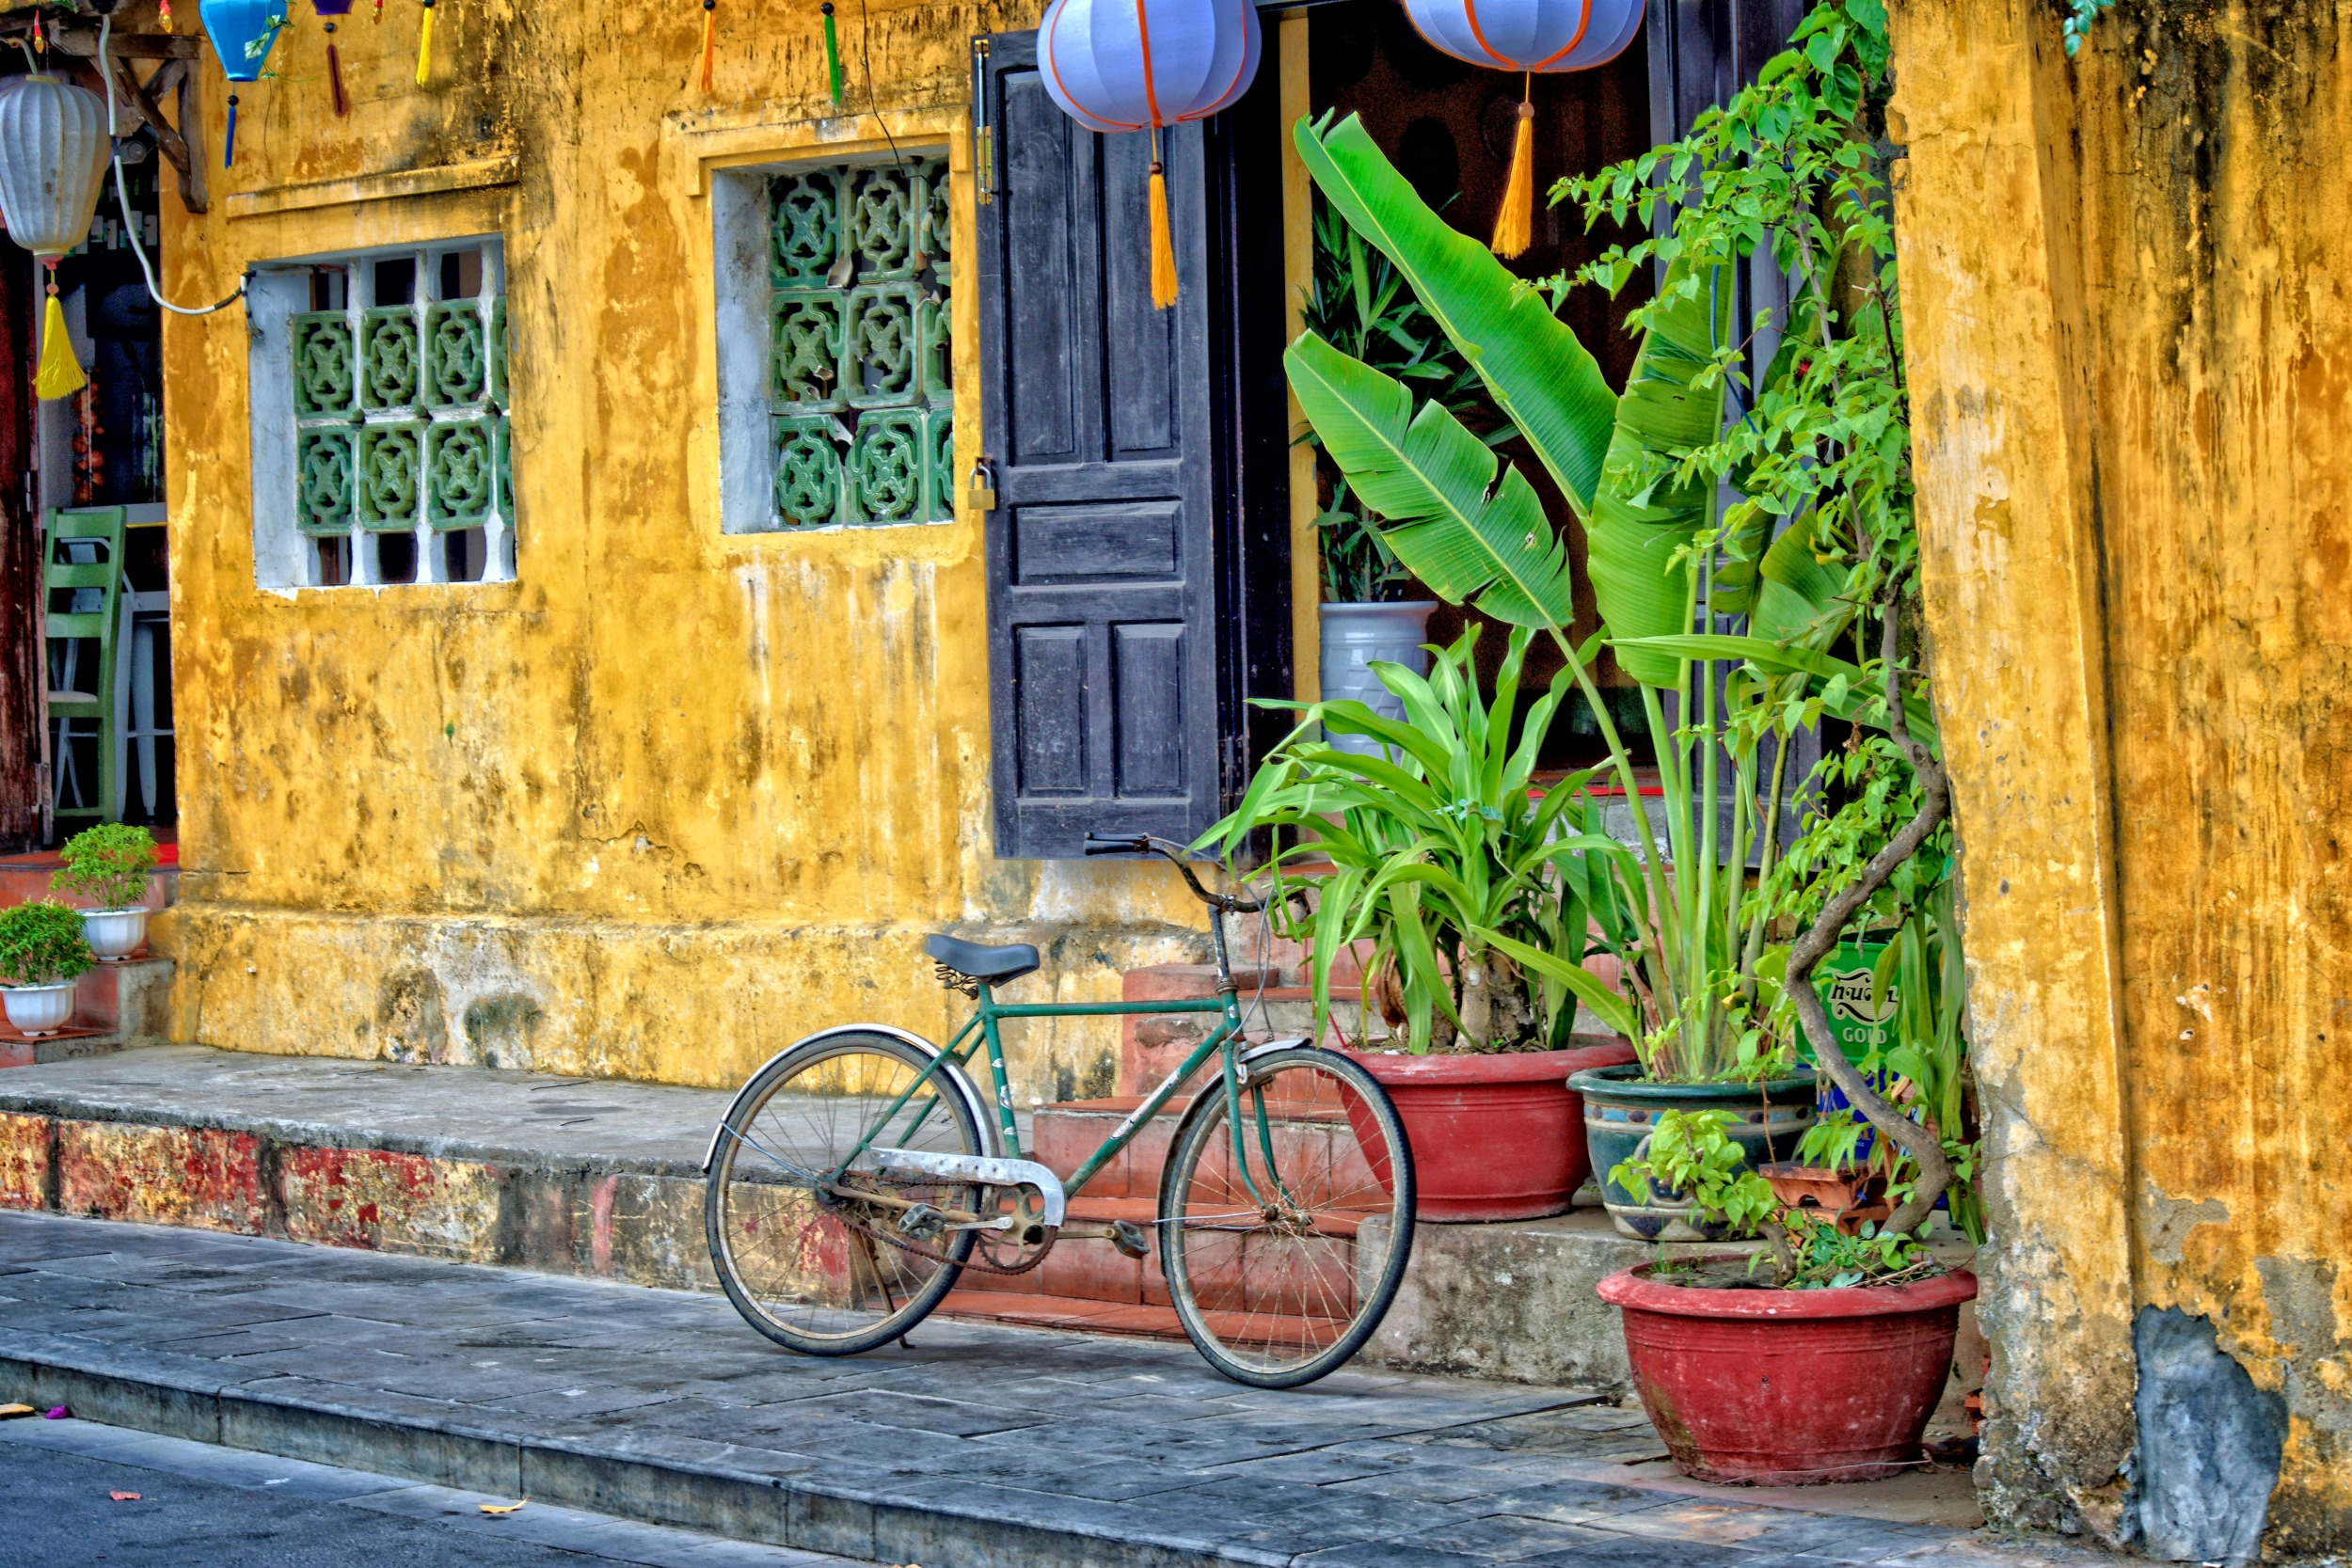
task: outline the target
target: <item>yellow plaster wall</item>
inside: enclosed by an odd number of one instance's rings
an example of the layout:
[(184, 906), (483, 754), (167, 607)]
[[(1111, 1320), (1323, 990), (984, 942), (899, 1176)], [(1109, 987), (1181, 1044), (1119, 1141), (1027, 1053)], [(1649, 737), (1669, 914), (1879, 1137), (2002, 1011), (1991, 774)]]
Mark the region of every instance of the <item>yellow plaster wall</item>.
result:
[(2035, 0), (1905, 0), (1897, 9), (1899, 203), (1930, 628), (1963, 846), (1972, 1022), (1993, 1155), (1985, 1318), (1994, 1346), (1984, 1495), (1995, 1519), (2122, 1537), (2135, 1395), (2134, 1315), (2169, 1307), (2209, 1321), (2257, 1386), (2283, 1395), (2289, 1427), (2265, 1545), (2275, 1556), (2352, 1547), (2352, 902), (2344, 828), (2352, 801), (2352, 208), (2338, 172), (2352, 164), (2352, 6), (2265, 0), (2130, 0), (2098, 20), (2079, 60), (2063, 58), (2057, 8)]
[[(719, 533), (709, 169), (792, 157), (945, 148), (955, 171), (957, 439), (965, 465), (978, 451), (968, 120), (970, 37), (1034, 24), (1034, 4), (841, 6), (841, 42), (853, 112), (830, 105), (815, 0), (721, 0), (715, 90), (695, 91), (701, 8), (640, 0), (583, 8), (443, 0), (429, 85), (414, 84), (417, 8), (358, 8), (337, 34), (352, 113), (328, 111), (322, 32), (306, 8), (270, 57), (276, 78), (244, 87), (236, 167), (211, 170), (212, 213), (193, 219), (165, 201), (167, 290), (180, 299), (218, 297), (250, 261), (497, 233), (507, 256), (520, 551), (515, 584), (261, 593), (254, 587), (243, 315), (166, 320), (183, 902), (157, 932), (181, 960), (177, 1036), (247, 1051), (413, 1055), (702, 1084), (732, 1084), (776, 1047), (825, 1023), (874, 1017), (936, 1030), (948, 1012), (916, 944), (927, 929), (1053, 943), (1046, 981), (1025, 981), (1014, 998), (1116, 996), (1124, 967), (1202, 955), (1200, 911), (1163, 868), (993, 859), (980, 525), (733, 537)], [(1012, 1044), (1023, 1094), (1107, 1093), (1115, 1024), (1030, 1029)], [(207, 142), (219, 154), (223, 88), (206, 51)], [(408, 186), (475, 183), (421, 195), (369, 195), (403, 170)], [(508, 182), (479, 183), (508, 154)]]

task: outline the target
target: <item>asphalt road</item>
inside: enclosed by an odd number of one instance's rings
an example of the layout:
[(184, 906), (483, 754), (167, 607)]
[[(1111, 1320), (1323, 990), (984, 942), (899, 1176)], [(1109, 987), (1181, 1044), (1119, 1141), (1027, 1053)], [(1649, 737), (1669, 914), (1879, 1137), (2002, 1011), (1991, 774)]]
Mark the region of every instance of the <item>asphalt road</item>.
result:
[[(20, 1564), (239, 1568), (600, 1568), (616, 1561), (667, 1568), (857, 1568), (846, 1560), (745, 1544), (532, 1504), (503, 1517), (484, 1514), (481, 1504), (514, 1501), (73, 1421), (34, 1419), (0, 1422), (0, 1556)], [(115, 1492), (137, 1493), (136, 1500), (115, 1500)]]

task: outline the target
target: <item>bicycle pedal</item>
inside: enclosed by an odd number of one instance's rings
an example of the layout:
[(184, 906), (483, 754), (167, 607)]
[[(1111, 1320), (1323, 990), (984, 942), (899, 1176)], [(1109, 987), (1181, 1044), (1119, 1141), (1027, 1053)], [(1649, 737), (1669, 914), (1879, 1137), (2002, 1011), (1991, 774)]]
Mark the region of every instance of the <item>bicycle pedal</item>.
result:
[(1121, 1220), (1112, 1222), (1110, 1238), (1116, 1251), (1130, 1259), (1146, 1259), (1150, 1253), (1150, 1233), (1145, 1227)]

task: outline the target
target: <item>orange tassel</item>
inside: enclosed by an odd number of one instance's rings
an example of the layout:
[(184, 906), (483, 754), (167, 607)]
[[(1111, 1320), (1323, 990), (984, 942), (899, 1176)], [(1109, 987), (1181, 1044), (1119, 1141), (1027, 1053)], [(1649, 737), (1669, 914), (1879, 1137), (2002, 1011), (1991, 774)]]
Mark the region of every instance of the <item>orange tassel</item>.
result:
[(712, 89), (715, 38), (715, 0), (702, 0), (705, 16), (702, 42), (700, 90), (707, 92)]
[(1163, 309), (1174, 305), (1179, 292), (1164, 167), (1159, 156), (1159, 131), (1153, 127), (1153, 160), (1150, 166), (1149, 202), (1150, 206), (1152, 293), (1155, 308)]
[(1533, 137), (1534, 112), (1531, 102), (1523, 100), (1518, 108), (1513, 156), (1490, 248), (1494, 254), (1506, 260), (1515, 259), (1526, 251), (1531, 245), (1534, 200)]

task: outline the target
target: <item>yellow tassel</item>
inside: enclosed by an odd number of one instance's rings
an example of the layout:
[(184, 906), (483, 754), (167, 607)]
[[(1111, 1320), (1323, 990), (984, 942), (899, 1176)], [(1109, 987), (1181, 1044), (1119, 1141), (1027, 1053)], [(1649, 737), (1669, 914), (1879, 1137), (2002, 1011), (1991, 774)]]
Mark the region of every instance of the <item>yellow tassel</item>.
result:
[(1518, 107), (1513, 156), (1490, 248), (1494, 254), (1506, 260), (1515, 259), (1527, 250), (1531, 243), (1534, 202), (1533, 145), (1533, 103), (1525, 101)]
[(67, 397), (87, 386), (87, 378), (74, 352), (59, 298), (53, 284), (49, 292), (43, 325), (41, 351), (36, 383), (37, 397), (45, 401)]
[(1173, 250), (1164, 167), (1156, 159), (1150, 167), (1150, 209), (1152, 254), (1152, 291), (1155, 308), (1164, 309), (1171, 306), (1178, 298), (1178, 277)]
[(434, 16), (434, 11), (429, 0), (424, 8), (420, 38), (420, 50), (415, 78), (416, 83), (421, 86), (427, 84), (430, 69), (431, 48)]
[(704, 0), (705, 21), (703, 31), (701, 67), (699, 85), (701, 90), (707, 93), (712, 89), (715, 38), (715, 0)]

